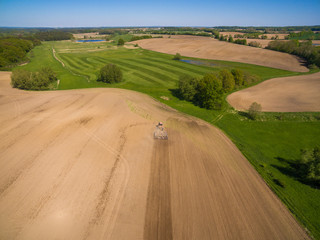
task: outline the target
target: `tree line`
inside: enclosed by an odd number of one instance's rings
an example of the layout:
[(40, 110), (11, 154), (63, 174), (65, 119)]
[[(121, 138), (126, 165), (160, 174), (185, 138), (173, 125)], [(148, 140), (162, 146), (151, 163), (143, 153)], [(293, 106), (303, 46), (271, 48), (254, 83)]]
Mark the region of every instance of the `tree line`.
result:
[(55, 31), (44, 31), (38, 32), (34, 34), (34, 37), (42, 41), (54, 41), (65, 40), (69, 40), (73, 38), (73, 36), (71, 33), (63, 31), (58, 31), (59, 30)]
[(218, 74), (214, 73), (209, 73), (200, 78), (187, 75), (182, 76), (179, 78), (178, 85), (177, 93), (180, 98), (194, 103), (194, 104), (207, 109), (215, 109), (217, 110), (222, 108), (224, 103), (223, 96), (227, 93), (231, 92), (236, 88), (240, 88), (244, 86), (250, 85), (251, 83), (259, 81), (258, 77), (250, 74), (239, 69), (232, 69), (231, 71), (227, 69), (221, 69)]
[(297, 40), (292, 40), (288, 41), (271, 41), (266, 48), (269, 49), (273, 50), (287, 53), (296, 55), (305, 59), (307, 62), (309, 68), (318, 67), (320, 67), (320, 49), (312, 45), (312, 41), (308, 41), (300, 42)]
[(29, 39), (25, 39), (12, 37), (6, 37), (4, 38), (0, 38), (0, 70), (6, 70), (20, 63), (28, 60), (26, 56), (29, 51), (35, 46), (40, 44), (42, 43), (38, 40), (34, 38), (30, 37)]

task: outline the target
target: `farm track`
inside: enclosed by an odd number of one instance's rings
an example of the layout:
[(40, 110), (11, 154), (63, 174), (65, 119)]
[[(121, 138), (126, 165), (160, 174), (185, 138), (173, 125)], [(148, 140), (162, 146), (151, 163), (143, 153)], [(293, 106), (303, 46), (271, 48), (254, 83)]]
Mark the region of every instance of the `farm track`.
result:
[[(230, 140), (218, 129), (202, 121), (181, 114), (163, 105), (140, 93), (118, 89), (89, 89), (65, 91), (41, 92), (21, 91), (10, 87), (9, 80), (10, 73), (0, 72), (0, 136), (2, 140), (0, 144), (1, 153), (0, 158), (0, 239), (308, 239), (307, 235), (283, 205)], [(157, 121), (163, 121), (168, 131), (169, 141), (153, 140), (153, 130)]]

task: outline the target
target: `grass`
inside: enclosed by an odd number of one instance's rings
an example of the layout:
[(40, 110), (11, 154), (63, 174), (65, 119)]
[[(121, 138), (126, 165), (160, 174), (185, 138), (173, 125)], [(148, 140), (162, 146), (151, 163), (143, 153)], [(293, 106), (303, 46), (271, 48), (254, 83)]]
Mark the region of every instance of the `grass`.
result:
[[(30, 55), (31, 63), (20, 67), (34, 72), (42, 66), (51, 66), (60, 80), (59, 90), (81, 88), (104, 87), (125, 88), (145, 93), (162, 102), (182, 112), (195, 116), (219, 127), (229, 136), (274, 191), (303, 225), (307, 228), (316, 239), (320, 239), (320, 198), (320, 191), (300, 182), (286, 171), (289, 167), (290, 163), (299, 157), (300, 148), (313, 148), (320, 140), (320, 113), (265, 113), (256, 121), (252, 121), (235, 111), (227, 104), (219, 111), (206, 110), (195, 106), (191, 103), (178, 99), (173, 93), (180, 75), (187, 74), (200, 77), (209, 72), (217, 72), (223, 68), (238, 68), (259, 76), (261, 81), (272, 78), (302, 74), (288, 71), (241, 63), (222, 61), (204, 60), (214, 63), (216, 67), (199, 66), (172, 60), (172, 55), (158, 53), (141, 49), (127, 49), (123, 47), (116, 48), (115, 44), (102, 42), (94, 43), (77, 43), (60, 41), (62, 42), (46, 42), (34, 49)], [(115, 63), (122, 69), (125, 82), (109, 85), (96, 81), (99, 69), (107, 63)], [(52, 48), (56, 49), (56, 56), (65, 63), (65, 68), (53, 57)], [(161, 96), (166, 96), (170, 100), (163, 100)]]
[[(315, 239), (320, 239), (320, 190), (314, 188), (299, 181), (290, 171), (290, 163), (296, 161), (300, 156), (300, 149), (308, 148), (312, 148), (320, 143), (320, 121), (315, 119), (313, 121), (305, 122), (301, 121), (308, 113), (295, 114), (298, 121), (293, 121), (290, 117), (294, 113), (284, 114), (287, 120), (252, 121), (238, 115), (227, 113), (221, 120), (217, 122), (217, 126), (225, 131), (225, 132), (233, 141), (268, 184), (271, 188), (280, 198), (303, 225), (307, 227)], [(269, 119), (273, 119), (274, 113), (264, 115), (269, 115)], [(285, 185), (283, 187), (279, 186), (278, 180)]]

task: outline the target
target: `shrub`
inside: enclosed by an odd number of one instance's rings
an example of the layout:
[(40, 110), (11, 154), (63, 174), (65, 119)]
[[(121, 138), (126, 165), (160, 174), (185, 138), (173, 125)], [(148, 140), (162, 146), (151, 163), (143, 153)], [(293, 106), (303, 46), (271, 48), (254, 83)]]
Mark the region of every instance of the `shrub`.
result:
[(197, 86), (199, 82), (199, 79), (191, 76), (185, 75), (179, 78), (178, 86), (179, 90), (180, 97), (188, 101), (193, 101), (193, 99), (195, 95), (197, 92)]
[(253, 41), (248, 44), (248, 45), (252, 47), (256, 47), (261, 48), (262, 47), (261, 44), (255, 41)]
[(117, 83), (122, 81), (123, 77), (123, 75), (121, 69), (117, 66), (113, 64), (108, 64), (106, 65), (100, 69), (100, 72), (97, 80), (100, 81), (107, 83)]
[(11, 79), (11, 83), (12, 87), (22, 89), (30, 89), (30, 84), (31, 72), (29, 72), (25, 70), (21, 69), (17, 69), (12, 72)]
[(260, 113), (262, 108), (261, 105), (255, 102), (253, 103), (252, 103), (249, 109), (248, 113), (249, 117), (253, 120), (255, 120)]
[(235, 84), (237, 86), (242, 86), (244, 82), (244, 74), (242, 70), (236, 69), (232, 69), (231, 72), (234, 78)]
[(235, 85), (235, 81), (233, 76), (229, 70), (225, 69), (224, 69), (219, 72), (219, 78), (220, 78), (222, 82), (223, 90), (226, 92), (232, 91), (234, 89)]
[(123, 46), (125, 42), (124, 41), (122, 38), (120, 38), (117, 43), (118, 46)]
[(46, 90), (50, 88), (50, 84), (57, 80), (56, 74), (55, 74), (51, 68), (47, 67), (44, 68), (43, 68), (38, 72), (29, 72), (25, 70), (21, 69), (14, 70), (11, 77), (11, 85), (15, 88), (23, 89), (28, 90)]
[(173, 58), (173, 60), (181, 60), (181, 56), (180, 53), (176, 53)]

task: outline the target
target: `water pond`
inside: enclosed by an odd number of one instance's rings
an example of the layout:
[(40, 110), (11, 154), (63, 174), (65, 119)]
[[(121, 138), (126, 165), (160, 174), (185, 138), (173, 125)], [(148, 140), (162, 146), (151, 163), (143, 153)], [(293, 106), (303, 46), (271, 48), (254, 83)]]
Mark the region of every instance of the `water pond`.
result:
[(77, 42), (101, 42), (106, 40), (96, 39), (91, 39), (89, 40), (77, 40)]
[(212, 62), (197, 60), (187, 60), (181, 59), (180, 61), (196, 65), (208, 66), (210, 67), (219, 66), (219, 65)]

